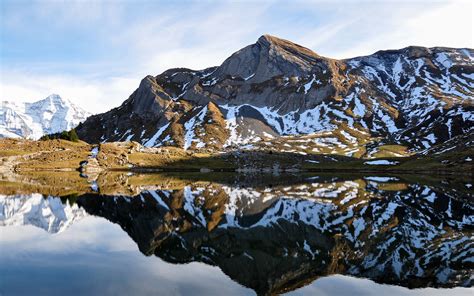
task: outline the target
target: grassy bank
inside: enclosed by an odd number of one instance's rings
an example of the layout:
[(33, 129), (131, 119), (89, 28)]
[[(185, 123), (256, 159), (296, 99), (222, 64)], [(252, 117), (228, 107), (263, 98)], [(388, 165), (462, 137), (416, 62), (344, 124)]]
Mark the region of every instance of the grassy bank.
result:
[[(0, 140), (0, 164), (3, 170), (9, 169), (14, 172), (37, 171), (75, 171), (81, 168), (81, 163), (94, 163), (94, 170), (149, 172), (160, 171), (174, 172), (211, 171), (233, 172), (238, 171), (247, 173), (260, 171), (267, 172), (337, 172), (345, 171), (350, 172), (377, 172), (472, 175), (474, 166), (473, 157), (474, 151), (472, 147), (461, 150), (425, 156), (415, 155), (404, 157), (385, 157), (370, 159), (364, 159), (331, 154), (307, 154), (269, 151), (230, 151), (218, 153), (193, 152), (174, 147), (153, 148), (149, 149), (142, 147), (136, 143), (109, 143), (97, 145), (90, 145), (84, 142), (72, 142), (58, 139), (45, 141), (5, 140)], [(92, 155), (92, 151), (96, 146), (98, 150), (98, 155)], [(393, 146), (386, 149), (395, 149)]]

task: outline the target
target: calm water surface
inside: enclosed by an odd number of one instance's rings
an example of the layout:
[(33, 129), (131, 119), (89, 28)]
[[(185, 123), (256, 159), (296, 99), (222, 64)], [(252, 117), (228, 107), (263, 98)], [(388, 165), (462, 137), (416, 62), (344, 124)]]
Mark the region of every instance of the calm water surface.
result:
[(243, 295), (288, 293), (296, 295), (472, 295), (474, 256), (474, 199), (470, 180), (420, 178), (393, 176), (309, 176), (214, 178), (200, 174), (191, 178), (158, 175), (146, 176), (113, 176), (115, 181), (89, 182), (92, 188), (67, 197), (48, 194), (40, 188), (26, 190), (20, 186), (18, 192), (4, 189), (0, 199), (0, 295)]

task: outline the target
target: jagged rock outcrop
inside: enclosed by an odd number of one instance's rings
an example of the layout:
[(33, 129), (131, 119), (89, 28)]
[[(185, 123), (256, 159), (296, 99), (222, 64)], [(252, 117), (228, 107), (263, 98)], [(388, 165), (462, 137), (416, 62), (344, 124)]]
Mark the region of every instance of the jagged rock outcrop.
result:
[(371, 157), (381, 145), (390, 144), (404, 145), (408, 151), (419, 151), (443, 142), (461, 134), (472, 132), (474, 125), (474, 50), (468, 49), (408, 47), (400, 50), (381, 51), (369, 56), (340, 60), (323, 57), (302, 46), (265, 34), (255, 43), (236, 52), (219, 66), (199, 71), (187, 69), (170, 69), (155, 77), (149, 75), (143, 79), (138, 89), (119, 108), (91, 117), (77, 129), (79, 136), (89, 142), (134, 140), (148, 146), (172, 145), (190, 149), (222, 150), (251, 145), (255, 149), (275, 149), (309, 153), (321, 153), (327, 146), (339, 154)]

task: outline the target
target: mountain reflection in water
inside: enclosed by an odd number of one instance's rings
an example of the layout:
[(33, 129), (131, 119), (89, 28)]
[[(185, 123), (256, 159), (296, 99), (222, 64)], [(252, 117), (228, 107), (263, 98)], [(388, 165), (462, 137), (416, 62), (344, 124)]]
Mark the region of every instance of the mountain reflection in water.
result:
[[(437, 288), (472, 287), (474, 260), (474, 203), (469, 181), (450, 179), (415, 180), (405, 176), (367, 176), (335, 177), (329, 176), (235, 177), (215, 181), (210, 178), (200, 181), (201, 174), (188, 179), (172, 176), (150, 175), (142, 178), (142, 183), (132, 182), (122, 175), (114, 178), (123, 181), (112, 190), (99, 189), (99, 193), (87, 192), (60, 198), (35, 194), (14, 194), (0, 196), (0, 205), (3, 210), (0, 225), (11, 227), (28, 223), (53, 233), (69, 231), (68, 227), (90, 215), (103, 218), (120, 226), (137, 245), (140, 252), (148, 256), (154, 255), (169, 263), (177, 264), (198, 262), (217, 267), (234, 281), (263, 295), (296, 291), (322, 277), (337, 274), (369, 279), (379, 283), (415, 288)], [(108, 240), (98, 236), (97, 240)]]

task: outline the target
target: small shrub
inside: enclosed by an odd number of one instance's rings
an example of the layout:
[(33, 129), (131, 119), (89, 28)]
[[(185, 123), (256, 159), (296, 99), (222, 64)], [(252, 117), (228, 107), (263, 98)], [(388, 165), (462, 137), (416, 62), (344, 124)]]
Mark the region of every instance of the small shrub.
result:
[(70, 141), (74, 142), (78, 142), (80, 140), (75, 129), (73, 129), (69, 131), (63, 131), (60, 133), (58, 133), (46, 135), (40, 138), (41, 141), (43, 141), (55, 139), (61, 139)]

